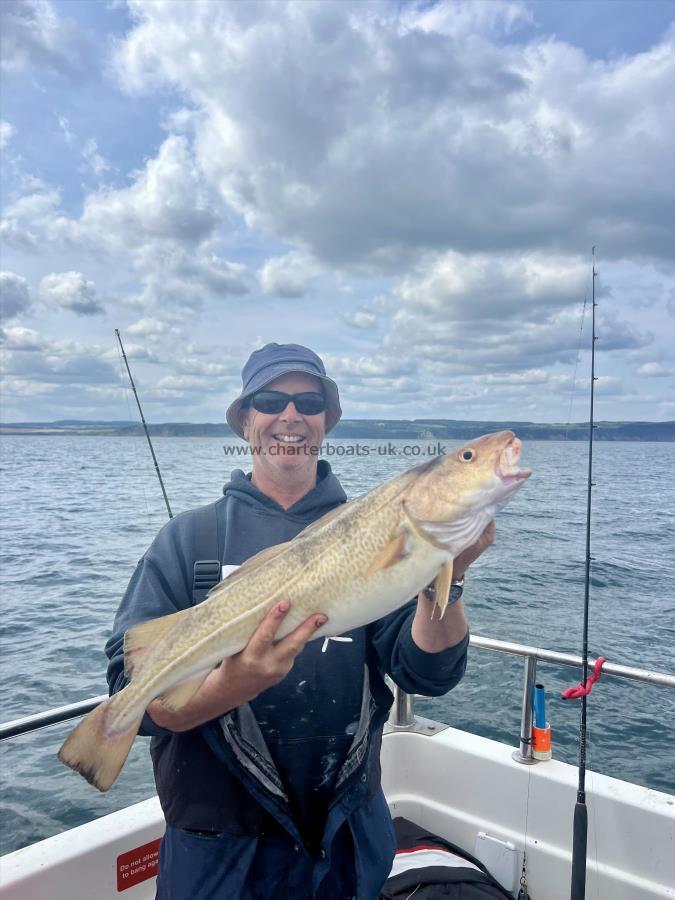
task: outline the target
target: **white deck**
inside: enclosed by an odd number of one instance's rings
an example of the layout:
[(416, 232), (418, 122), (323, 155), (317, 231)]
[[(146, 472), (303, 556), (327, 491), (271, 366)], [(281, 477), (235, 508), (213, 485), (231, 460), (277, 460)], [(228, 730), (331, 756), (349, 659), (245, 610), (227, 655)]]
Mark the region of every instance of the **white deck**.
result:
[[(569, 900), (570, 852), (573, 810), (576, 796), (576, 769), (555, 761), (525, 767), (511, 760), (511, 747), (450, 728), (431, 737), (402, 732), (385, 735), (382, 754), (384, 787), (393, 815), (403, 815), (473, 852), (478, 831), (517, 845), (519, 866), (523, 848), (527, 846), (529, 889), (535, 900)], [(587, 773), (589, 836), (587, 891), (588, 900), (652, 900), (675, 897), (675, 797), (593, 773)], [(156, 797), (3, 857), (0, 863), (0, 895), (3, 900), (143, 900), (154, 898), (155, 878), (118, 892), (118, 856), (161, 837), (164, 823)]]
[[(522, 863), (522, 850), (527, 847), (528, 887), (534, 900), (569, 900), (570, 888), (572, 822), (577, 788), (577, 769), (554, 760), (527, 767), (512, 760), (512, 747), (449, 728), (432, 738), (403, 733), (385, 736), (383, 743), (383, 784), (393, 815), (403, 815), (473, 853), (477, 833), (482, 830), (499, 839), (515, 843)], [(586, 789), (589, 818), (588, 832), (587, 897), (591, 900), (647, 900), (651, 898), (675, 898), (675, 797), (587, 771)]]

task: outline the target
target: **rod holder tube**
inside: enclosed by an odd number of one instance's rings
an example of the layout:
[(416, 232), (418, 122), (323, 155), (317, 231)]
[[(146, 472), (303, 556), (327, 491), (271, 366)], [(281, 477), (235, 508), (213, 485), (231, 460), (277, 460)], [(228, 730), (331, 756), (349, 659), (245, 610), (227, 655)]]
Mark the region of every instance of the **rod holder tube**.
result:
[(398, 685), (394, 685), (394, 702), (389, 719), (389, 725), (394, 728), (399, 728), (403, 729), (412, 727), (415, 723), (414, 704), (414, 696), (403, 691)]
[(524, 659), (524, 673), (519, 748), (514, 752), (513, 757), (516, 761), (525, 764), (532, 764), (536, 762), (532, 755), (532, 729), (533, 721), (532, 700), (534, 687), (536, 679), (537, 660), (535, 655), (527, 655)]

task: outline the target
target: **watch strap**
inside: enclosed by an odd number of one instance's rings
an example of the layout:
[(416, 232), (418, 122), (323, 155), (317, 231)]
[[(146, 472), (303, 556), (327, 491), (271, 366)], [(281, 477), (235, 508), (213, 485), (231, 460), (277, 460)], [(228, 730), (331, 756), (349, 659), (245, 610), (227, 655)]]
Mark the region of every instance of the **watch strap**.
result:
[[(462, 596), (464, 587), (465, 579), (463, 575), (461, 579), (452, 579), (448, 600), (448, 606), (452, 605), (458, 601)], [(434, 585), (432, 583), (423, 591), (425, 598), (431, 602), (436, 602), (436, 591)]]

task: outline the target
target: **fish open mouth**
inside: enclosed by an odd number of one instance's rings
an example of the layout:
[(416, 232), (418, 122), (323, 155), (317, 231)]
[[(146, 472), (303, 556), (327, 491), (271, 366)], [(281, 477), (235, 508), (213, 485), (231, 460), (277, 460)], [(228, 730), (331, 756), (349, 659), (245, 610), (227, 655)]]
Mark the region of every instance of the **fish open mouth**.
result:
[(518, 466), (521, 451), (522, 443), (515, 435), (508, 443), (501, 453), (496, 469), (496, 473), (505, 485), (509, 485), (516, 484), (528, 478), (531, 474), (531, 469), (520, 469)]

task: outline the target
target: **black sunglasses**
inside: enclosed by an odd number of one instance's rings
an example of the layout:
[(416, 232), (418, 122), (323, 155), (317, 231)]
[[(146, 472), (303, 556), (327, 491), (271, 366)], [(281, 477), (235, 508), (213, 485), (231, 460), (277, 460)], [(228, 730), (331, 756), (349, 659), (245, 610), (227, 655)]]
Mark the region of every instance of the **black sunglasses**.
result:
[(326, 400), (322, 393), (314, 392), (303, 392), (295, 394), (289, 394), (284, 392), (271, 390), (267, 391), (263, 390), (254, 394), (243, 403), (244, 408), (253, 407), (256, 411), (267, 414), (278, 414), (285, 410), (289, 402), (293, 402), (297, 412), (303, 415), (316, 415), (324, 411), (326, 407)]

